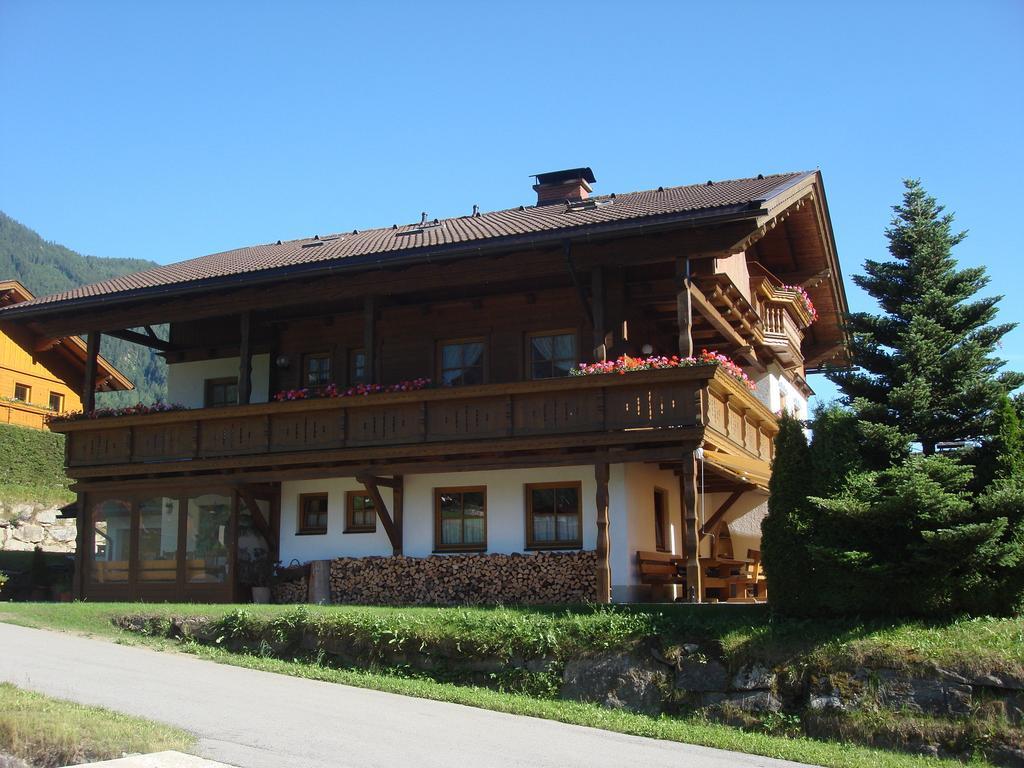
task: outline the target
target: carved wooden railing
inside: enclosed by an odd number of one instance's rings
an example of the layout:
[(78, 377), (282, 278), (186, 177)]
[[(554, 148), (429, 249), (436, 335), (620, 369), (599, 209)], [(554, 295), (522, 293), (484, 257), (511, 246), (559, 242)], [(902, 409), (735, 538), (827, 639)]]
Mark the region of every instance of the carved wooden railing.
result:
[(604, 375), (330, 399), (319, 399), (193, 410), (55, 423), (51, 429), (67, 434), (66, 457), (69, 468), (144, 464), (159, 472), (152, 464), (256, 456), (289, 456), (308, 452), (410, 446), (410, 456), (428, 446), (465, 441), (512, 441), (525, 444), (539, 438), (579, 435), (581, 444), (589, 440), (643, 442), (642, 430), (661, 431), (684, 427), (708, 427), (741, 452), (770, 461), (775, 419), (748, 389), (714, 366)]

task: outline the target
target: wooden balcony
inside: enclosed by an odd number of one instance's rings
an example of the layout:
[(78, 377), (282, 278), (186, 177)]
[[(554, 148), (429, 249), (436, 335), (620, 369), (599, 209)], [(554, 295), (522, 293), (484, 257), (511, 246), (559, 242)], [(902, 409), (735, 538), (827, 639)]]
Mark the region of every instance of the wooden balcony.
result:
[(789, 368), (803, 366), (803, 356), (801, 350), (803, 339), (803, 332), (795, 320), (789, 305), (781, 303), (764, 303), (762, 311), (763, 321), (762, 331), (764, 343), (772, 349), (783, 364)]
[(706, 440), (717, 449), (770, 462), (772, 438), (777, 429), (774, 417), (747, 388), (716, 367), (689, 368), (533, 381), (342, 398), (279, 402), (56, 423), (52, 430), (65, 433), (68, 472), (74, 479), (121, 478), (207, 472), (279, 472), (304, 467), (355, 467), (384, 462), (444, 461), (450, 454), (522, 456), (524, 465), (537, 452), (623, 449), (634, 450), (674, 450)]

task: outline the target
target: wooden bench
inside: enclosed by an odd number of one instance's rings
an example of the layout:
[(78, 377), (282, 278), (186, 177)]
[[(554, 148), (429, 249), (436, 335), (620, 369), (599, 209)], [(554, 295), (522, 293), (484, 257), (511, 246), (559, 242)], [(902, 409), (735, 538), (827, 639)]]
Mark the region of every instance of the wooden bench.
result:
[(667, 586), (676, 584), (685, 586), (686, 582), (685, 571), (685, 561), (667, 552), (637, 551), (637, 564), (642, 584), (650, 586), (652, 599), (656, 601), (664, 601), (666, 598)]

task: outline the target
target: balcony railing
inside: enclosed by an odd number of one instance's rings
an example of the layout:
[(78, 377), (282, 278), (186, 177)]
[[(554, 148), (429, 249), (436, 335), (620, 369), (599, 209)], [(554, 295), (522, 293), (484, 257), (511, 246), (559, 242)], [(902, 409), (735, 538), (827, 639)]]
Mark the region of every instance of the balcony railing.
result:
[(318, 399), (193, 410), (56, 423), (52, 430), (67, 434), (67, 463), (72, 477), (158, 473), (186, 469), (309, 464), (328, 451), (335, 459), (443, 455), (449, 445), (475, 441), (495, 449), (516, 450), (687, 440), (681, 428), (703, 429), (735, 451), (770, 461), (772, 437), (776, 430), (775, 419), (748, 389), (717, 367), (700, 367), (579, 377), (351, 397)]

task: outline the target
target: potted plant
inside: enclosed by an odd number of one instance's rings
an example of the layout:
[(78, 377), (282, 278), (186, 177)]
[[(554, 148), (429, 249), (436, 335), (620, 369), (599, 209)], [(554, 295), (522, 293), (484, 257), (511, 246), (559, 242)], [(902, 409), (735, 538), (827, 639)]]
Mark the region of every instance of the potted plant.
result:
[(271, 602), (276, 563), (271, 562), (269, 555), (265, 555), (252, 561), (251, 565), (252, 591), (252, 599), (254, 604), (267, 604)]

